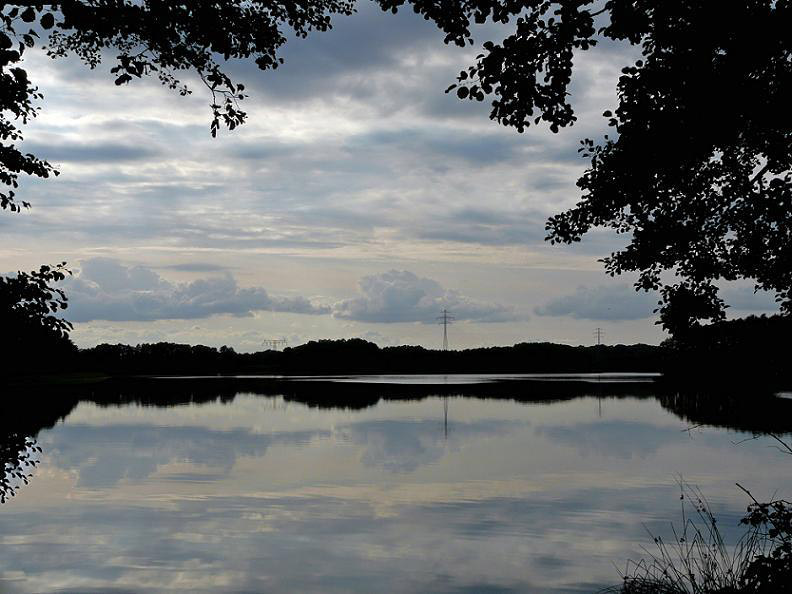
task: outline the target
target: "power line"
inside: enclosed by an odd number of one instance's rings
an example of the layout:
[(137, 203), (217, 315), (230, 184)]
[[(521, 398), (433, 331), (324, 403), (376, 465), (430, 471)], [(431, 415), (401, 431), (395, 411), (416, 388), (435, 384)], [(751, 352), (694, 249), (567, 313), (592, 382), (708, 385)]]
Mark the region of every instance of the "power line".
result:
[(443, 339), (442, 350), (447, 352), (448, 348), (448, 338), (447, 329), (448, 325), (452, 323), (456, 319), (445, 309), (442, 310), (442, 315), (437, 317), (438, 323), (443, 325)]

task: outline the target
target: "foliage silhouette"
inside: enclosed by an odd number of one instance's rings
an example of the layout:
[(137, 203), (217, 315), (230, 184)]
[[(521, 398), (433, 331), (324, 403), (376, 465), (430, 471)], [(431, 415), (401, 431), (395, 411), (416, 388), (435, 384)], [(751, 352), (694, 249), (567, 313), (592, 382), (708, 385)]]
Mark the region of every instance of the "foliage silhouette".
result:
[(58, 312), (66, 308), (67, 300), (63, 290), (52, 285), (62, 280), (69, 272), (62, 263), (54, 267), (42, 266), (38, 271), (18, 272), (16, 276), (0, 278), (0, 324), (4, 332), (4, 351), (0, 360), (0, 369), (5, 373), (18, 373), (33, 370), (56, 370), (64, 368), (77, 351), (68, 336), (71, 324), (58, 316)]
[[(475, 2), (471, 11), (476, 21), (502, 21), (518, 13), (516, 31), (498, 44), (487, 42), (475, 65), (460, 73), (455, 87), (459, 97), (481, 101), (493, 95), (491, 118), (520, 131), (543, 120), (555, 131), (577, 120), (569, 99), (574, 55), (605, 41), (641, 46), (642, 59), (624, 68), (618, 82), (618, 106), (603, 113), (614, 132), (601, 142), (585, 139), (580, 150), (591, 165), (577, 183), (583, 194), (577, 206), (548, 220), (550, 242), (575, 243), (594, 226), (631, 234), (630, 245), (602, 260), (610, 275), (638, 271), (637, 290), (661, 289), (660, 323), (675, 336), (704, 320), (723, 320), (725, 304), (718, 296), (717, 280), (753, 279), (757, 287), (774, 292), (783, 312), (792, 315), (792, 155), (790, 101), (792, 74), (790, 30), (792, 5), (788, 0), (752, 0), (728, 5), (695, 1), (608, 0), (603, 4), (586, 1), (528, 1), (518, 2)], [(446, 40), (470, 39), (467, 19), (457, 17)], [(420, 1), (414, 5), (448, 31), (449, 26)], [(669, 283), (666, 272), (677, 279)]]
[(36, 440), (36, 436), (42, 429), (50, 428), (72, 411), (77, 402), (72, 394), (67, 392), (60, 392), (41, 394), (27, 388), (18, 393), (12, 388), (6, 388), (3, 394), (4, 398), (0, 399), (0, 503), (4, 503), (17, 492), (21, 486), (28, 483), (39, 461), (38, 456), (42, 451)]
[(38, 463), (38, 459), (34, 456), (42, 451), (32, 437), (15, 432), (0, 434), (0, 465), (3, 469), (0, 479), (0, 504), (5, 503), (8, 498), (14, 496), (19, 485), (23, 483), (27, 485), (32, 475), (31, 471)]
[[(761, 315), (719, 322), (694, 328), (683, 335), (667, 340), (664, 344), (668, 353), (663, 371), (668, 382), (695, 384), (700, 382), (712, 383), (720, 378), (728, 382), (740, 381), (746, 384), (762, 382), (787, 388), (792, 385), (792, 370), (788, 364), (792, 357), (792, 344), (789, 339), (792, 328), (792, 317), (779, 315), (769, 316)], [(739, 374), (732, 370), (741, 370)]]

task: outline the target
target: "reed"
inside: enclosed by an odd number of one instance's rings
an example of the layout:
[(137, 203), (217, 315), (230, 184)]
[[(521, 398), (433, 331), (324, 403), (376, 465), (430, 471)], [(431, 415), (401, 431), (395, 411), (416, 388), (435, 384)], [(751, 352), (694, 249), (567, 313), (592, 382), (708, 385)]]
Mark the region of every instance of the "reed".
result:
[(765, 594), (783, 592), (792, 587), (792, 505), (782, 499), (761, 504), (747, 490), (740, 486), (751, 499), (747, 514), (740, 522), (748, 528), (734, 545), (727, 545), (718, 527), (718, 521), (701, 491), (681, 481), (682, 523), (680, 527), (672, 525), (672, 538), (668, 540), (652, 535), (654, 547), (644, 550), (647, 556), (638, 561), (628, 561), (622, 575), (622, 584), (600, 591), (609, 594)]

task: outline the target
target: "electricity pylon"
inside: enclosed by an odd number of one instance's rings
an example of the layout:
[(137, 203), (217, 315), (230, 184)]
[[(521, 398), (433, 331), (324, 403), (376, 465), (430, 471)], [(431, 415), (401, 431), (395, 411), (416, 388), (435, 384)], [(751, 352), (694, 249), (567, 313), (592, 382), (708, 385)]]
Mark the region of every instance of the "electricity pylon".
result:
[(442, 315), (437, 317), (438, 323), (443, 325), (443, 341), (442, 350), (447, 352), (448, 348), (448, 338), (447, 329), (448, 325), (452, 323), (455, 318), (445, 309), (442, 310)]
[(604, 332), (601, 327), (600, 329), (599, 327), (595, 329), (594, 334), (596, 338), (597, 342), (597, 346), (602, 344), (602, 339), (604, 336)]
[(287, 344), (287, 339), (268, 339), (263, 341), (263, 346), (273, 350), (279, 350), (280, 348), (284, 348)]

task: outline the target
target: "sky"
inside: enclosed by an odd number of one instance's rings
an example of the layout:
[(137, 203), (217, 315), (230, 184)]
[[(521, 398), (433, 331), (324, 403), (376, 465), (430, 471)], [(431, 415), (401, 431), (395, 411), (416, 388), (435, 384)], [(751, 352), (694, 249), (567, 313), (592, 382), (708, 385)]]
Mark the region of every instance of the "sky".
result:
[[(74, 324), (73, 339), (78, 346), (165, 341), (261, 350), (265, 340), (285, 338), (291, 346), (318, 339), (359, 337), (384, 345), (415, 344), (439, 349), (443, 337), (437, 318), (445, 307), (456, 319), (449, 331), (450, 348), (505, 345), (529, 340), (592, 345), (596, 328), (604, 329), (604, 343), (658, 343), (666, 337), (655, 321), (656, 294), (635, 293), (630, 276), (608, 277), (597, 260), (628, 244), (628, 238), (597, 229), (571, 247), (545, 243), (545, 220), (581, 199), (575, 183), (587, 166), (577, 152), (580, 138), (598, 138), (607, 131), (602, 112), (615, 106), (619, 70), (636, 58), (634, 49), (610, 43), (576, 56), (571, 100), (579, 121), (556, 135), (541, 126), (519, 134), (488, 119), (489, 104), (463, 101), (443, 91), (474, 58), (484, 40), (500, 41), (507, 32), (490, 25), (473, 30), (477, 46), (462, 49), (444, 45), (437, 27), (408, 11), (393, 16), (362, 2), (354, 16), (334, 19), (334, 30), (288, 41), (281, 54), (286, 63), (276, 71), (260, 72), (252, 62), (232, 62), (226, 70), (247, 87), (246, 125), (211, 138), (208, 90), (189, 78), (194, 93), (183, 98), (150, 79), (116, 88), (109, 59), (93, 72), (71, 57), (53, 61), (36, 49), (26, 53), (25, 68), (44, 96), (39, 117), (25, 129), (23, 148), (59, 167), (58, 178), (23, 180), (18, 196), (34, 205), (22, 214), (0, 213), (0, 271), (31, 270), (44, 263), (66, 261), (74, 274), (64, 283), (70, 305), (66, 315)], [(724, 289), (733, 316), (774, 311), (773, 299), (740, 284)]]

